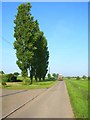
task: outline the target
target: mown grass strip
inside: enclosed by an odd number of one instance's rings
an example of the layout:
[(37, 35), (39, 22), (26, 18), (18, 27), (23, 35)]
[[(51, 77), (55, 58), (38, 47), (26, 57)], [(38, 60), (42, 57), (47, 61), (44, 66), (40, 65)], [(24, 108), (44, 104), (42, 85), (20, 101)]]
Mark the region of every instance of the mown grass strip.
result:
[(74, 114), (76, 118), (88, 118), (88, 82), (86, 81), (78, 80), (80, 81), (76, 80), (65, 80), (68, 91), (70, 98), (70, 99), (72, 106)]

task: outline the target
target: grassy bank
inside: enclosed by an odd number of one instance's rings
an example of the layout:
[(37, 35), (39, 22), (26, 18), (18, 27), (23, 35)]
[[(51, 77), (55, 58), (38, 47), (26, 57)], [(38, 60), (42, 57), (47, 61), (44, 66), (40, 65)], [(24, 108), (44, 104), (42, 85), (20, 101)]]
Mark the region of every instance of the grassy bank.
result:
[(70, 79), (65, 79), (66, 84), (68, 91), (70, 99), (74, 114), (76, 118), (88, 118), (88, 80), (87, 79), (85, 80), (81, 80), (83, 79), (77, 80), (72, 78)]

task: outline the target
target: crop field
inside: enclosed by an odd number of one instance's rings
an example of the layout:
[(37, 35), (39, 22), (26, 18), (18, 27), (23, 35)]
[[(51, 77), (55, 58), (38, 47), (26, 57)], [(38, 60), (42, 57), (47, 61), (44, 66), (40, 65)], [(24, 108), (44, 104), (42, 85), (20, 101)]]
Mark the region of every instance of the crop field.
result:
[(68, 79), (66, 78), (65, 80), (69, 95), (70, 99), (70, 100), (72, 107), (75, 117), (76, 118), (88, 118), (88, 80), (87, 79), (83, 80), (84, 79), (76, 80), (75, 78), (73, 79), (74, 78)]

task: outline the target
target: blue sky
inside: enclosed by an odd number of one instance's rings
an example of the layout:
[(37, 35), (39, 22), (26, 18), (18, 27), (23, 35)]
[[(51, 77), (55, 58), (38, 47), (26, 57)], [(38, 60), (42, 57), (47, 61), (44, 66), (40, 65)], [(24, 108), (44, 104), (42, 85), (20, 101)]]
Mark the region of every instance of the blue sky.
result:
[[(40, 27), (40, 29), (44, 32), (48, 42), (48, 47), (50, 55), (49, 61), (50, 73), (62, 73), (64, 77), (65, 76), (77, 76), (77, 75), (81, 76), (85, 74), (86, 76), (88, 73), (88, 3), (82, 2), (81, 3), (77, 2), (78, 3), (70, 2), (53, 2), (45, 2), (39, 3), (41, 2), (34, 2), (30, 4), (32, 5), (31, 12), (35, 19), (37, 19), (39, 23)], [(13, 21), (17, 12), (17, 7), (22, 3), (16, 2), (5, 2), (7, 3), (2, 3), (2, 37), (3, 35), (2, 44), (3, 51), (2, 60), (2, 67), (6, 74), (7, 73), (18, 71), (21, 72), (16, 64), (16, 58), (15, 51), (13, 48), (13, 43), (15, 39), (13, 36), (14, 32), (14, 25)]]

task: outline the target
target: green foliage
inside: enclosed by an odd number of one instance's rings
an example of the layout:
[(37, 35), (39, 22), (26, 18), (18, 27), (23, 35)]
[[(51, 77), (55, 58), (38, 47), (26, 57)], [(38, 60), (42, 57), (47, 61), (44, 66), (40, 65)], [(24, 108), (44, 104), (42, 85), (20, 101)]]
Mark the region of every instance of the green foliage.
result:
[[(14, 47), (16, 50), (17, 62), (16, 62), (18, 66), (21, 70), (22, 71), (22, 75), (23, 77), (27, 77), (28, 76), (28, 72), (29, 70), (31, 81), (31, 85), (32, 83), (33, 78), (35, 75), (35, 79), (39, 78), (40, 81), (42, 77), (44, 81), (47, 71), (48, 65), (48, 63), (49, 53), (47, 45), (47, 41), (45, 37), (43, 32), (40, 31), (38, 22), (39, 21), (35, 20), (30, 11), (31, 11), (31, 4), (29, 3), (25, 3), (27, 4), (21, 4), (18, 8), (18, 12), (14, 21), (15, 25), (14, 30), (14, 36), (16, 39), (14, 43)], [(25, 79), (24, 80), (25, 82)]]
[(5, 75), (2, 80), (4, 82), (8, 82), (8, 79)]
[(7, 77), (7, 82), (16, 82), (17, 81), (17, 77), (13, 74), (8, 74)]
[(18, 77), (19, 73), (18, 72), (14, 72), (14, 75)]
[(84, 75), (81, 77), (84, 79), (88, 78)]
[(48, 76), (48, 80), (49, 79), (51, 78), (51, 74), (49, 72), (47, 76)]
[(0, 74), (5, 74), (4, 71), (0, 71)]
[(30, 66), (33, 56), (34, 53), (33, 52), (34, 49), (33, 44), (33, 37), (32, 33), (34, 28), (34, 22), (33, 17), (30, 12), (31, 5), (29, 4), (31, 3), (26, 3), (28, 4), (21, 4), (18, 8), (18, 12), (16, 16), (16, 19), (14, 21), (15, 25), (14, 30), (14, 36), (16, 39), (16, 41), (14, 43), (14, 47), (16, 50), (16, 54), (18, 61), (17, 59), (17, 64), (21, 70), (22, 72), (22, 76), (27, 76), (27, 70)]
[(46, 74), (48, 70), (47, 71), (48, 65), (49, 61), (48, 63), (49, 54), (47, 46), (47, 42), (45, 37), (44, 36), (43, 32), (39, 32), (38, 35), (37, 41), (35, 42), (35, 46), (37, 49), (36, 51), (35, 49), (34, 56), (34, 60), (32, 61), (34, 61), (33, 65), (35, 73), (35, 76), (39, 78), (40, 81), (42, 77), (44, 79)]
[(70, 79), (72, 77), (68, 76), (67, 78)]
[(58, 77), (56, 73), (54, 73), (51, 75), (55, 78), (53, 79), (57, 79), (57, 77)]
[(27, 77), (22, 78), (26, 80), (22, 80), (25, 82), (22, 82), (22, 85), (30, 85), (30, 79)]
[(78, 76), (75, 78), (78, 80), (82, 79)]

